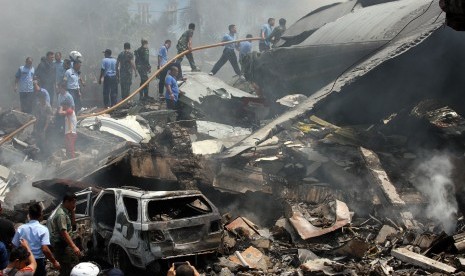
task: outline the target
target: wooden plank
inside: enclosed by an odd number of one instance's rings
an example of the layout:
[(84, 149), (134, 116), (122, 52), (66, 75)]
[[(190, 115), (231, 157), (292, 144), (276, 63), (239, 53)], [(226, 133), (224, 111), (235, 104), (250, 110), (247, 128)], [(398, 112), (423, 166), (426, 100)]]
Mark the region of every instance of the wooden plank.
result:
[(391, 181), (382, 166), (378, 155), (374, 152), (366, 148), (360, 147), (360, 152), (362, 157), (366, 164), (368, 171), (367, 181), (372, 185), (379, 191), (377, 194), (382, 204), (390, 205), (398, 208), (399, 212), (397, 217), (407, 229), (413, 229), (417, 228), (417, 224), (413, 217), (412, 213), (406, 209), (406, 205), (405, 201), (401, 198), (392, 182)]
[(410, 251), (405, 248), (396, 248), (391, 251), (391, 255), (396, 258), (404, 262), (420, 267), (424, 269), (437, 271), (445, 273), (454, 273), (457, 269), (444, 263), (439, 262), (427, 257)]
[(385, 170), (382, 168), (381, 163), (377, 154), (372, 151), (362, 147), (360, 147), (360, 151), (369, 171), (369, 175), (367, 180), (373, 185), (379, 188), (383, 193), (389, 204), (400, 206), (404, 206), (405, 202), (401, 199), (399, 194), (397, 192), (395, 186), (391, 182)]
[(465, 240), (462, 241), (454, 243), (455, 248), (460, 252), (464, 251), (465, 249)]
[(453, 236), (454, 242), (459, 242), (465, 240), (465, 232), (461, 233), (460, 233)]
[(328, 122), (314, 115), (311, 115), (309, 119), (313, 122), (321, 126), (333, 129), (339, 129), (341, 128)]

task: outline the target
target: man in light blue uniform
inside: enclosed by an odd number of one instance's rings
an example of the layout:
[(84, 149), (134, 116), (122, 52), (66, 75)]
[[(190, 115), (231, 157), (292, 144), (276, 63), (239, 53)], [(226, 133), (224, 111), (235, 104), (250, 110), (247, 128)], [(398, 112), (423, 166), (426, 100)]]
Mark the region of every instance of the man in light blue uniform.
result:
[(15, 78), (15, 82), (14, 91), (17, 93), (19, 89), (20, 102), (21, 106), (21, 111), (27, 113), (32, 113), (33, 107), (35, 103), (35, 99), (34, 92), (33, 82), (35, 71), (32, 65), (33, 60), (31, 57), (27, 57), (24, 66), (20, 66), (20, 67), (16, 73)]
[(265, 51), (270, 50), (271, 47), (270, 36), (273, 30), (275, 23), (275, 19), (273, 18), (269, 18), (268, 21), (268, 23), (263, 25), (260, 32), (260, 36), (262, 39), (259, 43), (259, 51), (261, 52)]
[[(252, 52), (252, 41), (250, 40), (246, 41), (244, 41), (240, 42), (239, 47), (239, 61), (240, 61), (248, 54)], [(246, 38), (250, 38), (254, 37), (250, 34), (247, 34)]]
[(57, 110), (62, 105), (65, 100), (67, 100), (71, 103), (71, 107), (74, 109), (75, 107), (74, 100), (72, 96), (67, 90), (66, 83), (62, 81), (57, 85), (58, 87), (58, 94), (57, 103), (58, 107)]
[(37, 80), (35, 80), (34, 82), (33, 80), (34, 86), (34, 88), (36, 100), (35, 103), (38, 103), (39, 101), (38, 97), (40, 93), (45, 95), (45, 102), (49, 105), (51, 105), (50, 99), (50, 95), (47, 90), (39, 86), (39, 84)]
[(37, 268), (34, 275), (37, 276), (43, 276), (47, 275), (46, 268), (45, 257), (47, 257), (56, 269), (60, 269), (60, 265), (53, 255), (48, 246), (50, 246), (50, 236), (48, 228), (40, 223), (39, 221), (42, 217), (42, 206), (37, 202), (29, 207), (29, 213), (30, 221), (27, 223), (20, 226), (17, 230), (13, 238), (12, 242), (14, 246), (19, 247), (21, 244), (19, 239), (24, 239), (28, 242), (37, 264)]
[(77, 113), (81, 108), (81, 102), (80, 81), (80, 75), (81, 61), (77, 58), (73, 63), (72, 67), (65, 72), (64, 82), (65, 80), (66, 82), (66, 88), (73, 98), (75, 105), (75, 112)]
[(105, 107), (108, 108), (116, 104), (117, 103), (118, 89), (116, 73), (116, 66), (117, 60), (111, 56), (112, 52), (110, 49), (106, 49), (103, 53), (105, 54), (105, 58), (102, 60), (101, 67), (101, 72), (99, 80), (99, 84), (101, 84), (103, 78), (103, 102)]
[(170, 67), (170, 71), (165, 80), (165, 84), (166, 90), (165, 97), (168, 110), (169, 109), (175, 110), (177, 109), (177, 105), (179, 94), (179, 88), (177, 83), (177, 79), (179, 71), (178, 72), (178, 67), (174, 66)]
[[(228, 60), (231, 64), (236, 74), (240, 76), (241, 74), (238, 63), (237, 58), (235, 51), (236, 45), (235, 43), (229, 43), (231, 44), (226, 44), (224, 47), (223, 53), (219, 60), (218, 60), (209, 74), (210, 75), (215, 75)], [(229, 28), (229, 33), (225, 34), (223, 37), (222, 42), (232, 41), (236, 40), (236, 36), (235, 35), (237, 32), (236, 26), (233, 24), (228, 26), (228, 30)]]
[(57, 93), (58, 91), (58, 84), (62, 82), (64, 77), (65, 72), (64, 61), (62, 60), (62, 56), (61, 52), (56, 52), (55, 55), (55, 62), (54, 62), (56, 81), (56, 86), (55, 86)]
[(164, 44), (160, 47), (158, 54), (158, 69), (165, 65), (168, 61), (168, 49), (170, 48), (171, 44), (171, 40), (166, 40)]

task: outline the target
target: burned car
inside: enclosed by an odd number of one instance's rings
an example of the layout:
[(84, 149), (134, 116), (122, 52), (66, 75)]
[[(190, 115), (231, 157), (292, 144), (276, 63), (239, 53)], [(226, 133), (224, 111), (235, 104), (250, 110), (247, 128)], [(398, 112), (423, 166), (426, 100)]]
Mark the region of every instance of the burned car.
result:
[(218, 250), (222, 239), (223, 231), (220, 214), (217, 208), (199, 191), (146, 191), (131, 187), (102, 189), (96, 196), (92, 196), (92, 190), (88, 189), (77, 193), (78, 199), (76, 210), (77, 234), (84, 248), (88, 250), (90, 254), (103, 258), (116, 267), (127, 270), (133, 267), (156, 271), (160, 270), (158, 260), (211, 253)]
[(113, 188), (102, 190), (95, 200), (92, 215), (92, 222), (94, 249), (104, 249), (109, 262), (124, 269), (129, 266), (129, 263), (138, 268), (150, 268), (158, 265), (157, 260), (183, 256), (215, 252), (220, 246), (222, 234), (221, 218), (218, 209), (203, 195), (198, 191), (145, 191), (134, 189), (127, 189)]

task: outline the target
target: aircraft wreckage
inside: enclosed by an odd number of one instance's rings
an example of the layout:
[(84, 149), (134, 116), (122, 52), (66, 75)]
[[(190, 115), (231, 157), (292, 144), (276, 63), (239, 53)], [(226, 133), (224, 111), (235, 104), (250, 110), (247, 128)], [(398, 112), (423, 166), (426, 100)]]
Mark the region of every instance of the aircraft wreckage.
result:
[[(323, 7), (302, 18), (287, 30), (280, 46), (267, 53), (250, 55), (246, 78), (259, 87), (264, 98), (238, 90), (202, 73), (186, 73), (188, 81), (183, 84), (185, 105), (192, 107), (185, 120), (173, 122), (174, 115), (157, 102), (134, 104), (111, 114), (113, 119), (97, 120), (87, 119), (78, 129), (86, 141), (78, 158), (71, 160), (54, 159), (54, 170), (38, 177), (20, 165), (24, 159), (40, 168), (37, 162), (24, 157), (31, 152), (25, 133), (14, 143), (2, 145), (0, 178), (6, 185), (2, 191), (7, 203), (20, 192), (19, 186), (35, 181), (34, 186), (56, 195), (68, 190), (82, 194), (100, 194), (97, 203), (108, 193), (142, 197), (144, 190), (164, 191), (163, 196), (170, 195), (177, 208), (140, 209), (141, 215), (157, 211), (158, 223), (166, 228), (153, 228), (150, 238), (172, 244), (172, 248), (186, 248), (179, 255), (195, 254), (195, 249), (177, 240), (193, 241), (192, 229), (198, 227), (206, 235), (223, 231), (223, 237), (216, 251), (220, 255), (199, 265), (198, 269), (209, 275), (255, 275), (260, 272), (275, 275), (384, 275), (395, 274), (462, 273), (465, 267), (465, 221), (463, 215), (464, 144), (465, 106), (462, 102), (464, 46), (463, 34), (443, 26), (446, 17), (437, 1), (404, 0), (373, 4), (380, 1), (351, 1)], [(113, 203), (104, 206), (120, 216), (134, 215), (136, 208), (123, 202), (116, 208)], [(226, 118), (218, 118), (218, 106), (209, 103), (220, 104), (222, 108), (239, 107), (249, 120), (242, 120), (237, 112), (229, 112)], [(284, 95), (285, 113), (271, 120), (268, 111)], [(171, 233), (178, 233), (176, 216), (181, 210), (189, 213), (182, 217), (183, 234), (170, 240)], [(0, 117), (13, 125), (20, 115), (3, 112)], [(116, 241), (123, 231), (111, 234), (107, 230), (106, 239)], [(15, 212), (21, 213), (23, 205), (18, 204)], [(126, 256), (138, 256), (134, 250)], [(86, 184), (94, 188), (85, 192)], [(127, 126), (138, 123), (137, 129)], [(141, 247), (154, 246), (157, 241)], [(144, 261), (134, 265), (142, 268)], [(121, 199), (109, 196), (112, 201)]]

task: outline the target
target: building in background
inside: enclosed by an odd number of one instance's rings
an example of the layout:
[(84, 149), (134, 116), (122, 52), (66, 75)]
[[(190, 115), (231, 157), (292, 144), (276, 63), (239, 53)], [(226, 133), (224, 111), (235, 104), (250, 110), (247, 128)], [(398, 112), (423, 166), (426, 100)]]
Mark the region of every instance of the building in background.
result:
[(179, 11), (186, 8), (190, 1), (186, 0), (134, 0), (132, 5), (129, 7), (129, 11), (132, 17), (137, 19), (140, 24), (144, 24), (148, 25), (159, 19), (164, 15), (167, 15), (170, 25), (174, 25), (177, 24), (179, 13)]

